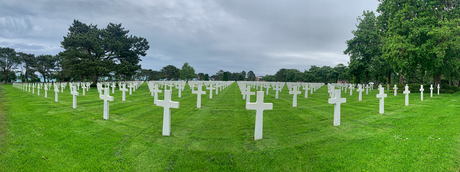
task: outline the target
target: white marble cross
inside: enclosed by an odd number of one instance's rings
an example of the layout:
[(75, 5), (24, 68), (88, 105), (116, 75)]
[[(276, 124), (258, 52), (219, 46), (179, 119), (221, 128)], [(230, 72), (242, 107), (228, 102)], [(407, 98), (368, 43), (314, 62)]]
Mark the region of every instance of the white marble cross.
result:
[(40, 84), (38, 84), (37, 87), (37, 95), (40, 95)]
[(29, 85), (29, 91), (27, 92), (30, 92), (31, 84), (29, 82), (28, 87)]
[(209, 87), (205, 88), (209, 90), (210, 90), (210, 94), (209, 99), (212, 99), (212, 94), (214, 93), (212, 93), (215, 88), (213, 88), (213, 84), (210, 84)]
[(104, 101), (103, 118), (104, 119), (108, 120), (109, 118), (109, 101), (114, 101), (114, 97), (109, 95), (109, 88), (105, 88), (104, 91), (104, 95), (99, 97), (101, 98), (99, 99), (103, 99)]
[[(333, 120), (334, 126), (339, 126), (340, 124), (340, 109), (341, 103), (346, 103), (346, 98), (341, 98), (341, 90), (339, 89), (334, 89), (334, 98), (327, 99), (329, 104), (334, 104), (334, 122)], [(346, 90), (346, 87), (345, 88)]]
[(431, 83), (430, 88), (430, 97), (433, 97), (433, 85)]
[(278, 99), (279, 91), (281, 91), (281, 87), (279, 86), (274, 85), (276, 86), (272, 87), (274, 88), (272, 89), (276, 91), (275, 95), (275, 99)]
[(295, 87), (294, 85), (293, 90), (289, 91), (290, 92), (288, 93), (293, 95), (293, 107), (297, 107), (297, 95), (302, 93), (300, 92), (302, 91), (298, 91), (298, 87), (296, 85)]
[(114, 94), (114, 89), (116, 88), (116, 84), (114, 83), (113, 82), (111, 86), (112, 88), (112, 94)]
[(163, 126), (162, 135), (166, 136), (170, 136), (171, 120), (171, 113), (170, 108), (179, 108), (179, 102), (175, 102), (171, 101), (171, 90), (165, 90), (164, 96), (164, 100), (157, 100), (157, 104), (155, 105), (164, 107), (163, 118)]
[(55, 98), (55, 102), (58, 102), (58, 96), (59, 90), (57, 86), (56, 87), (56, 83), (54, 86)]
[(249, 103), (250, 101), (250, 97), (251, 95), (255, 95), (255, 92), (251, 92), (250, 87), (251, 86), (247, 85), (247, 89), (242, 93), (246, 95), (246, 102)]
[(197, 87), (198, 87), (198, 90), (197, 91), (193, 90), (192, 89), (192, 94), (197, 94), (197, 108), (201, 108), (201, 96), (202, 94), (206, 94), (206, 91), (202, 91), (202, 87), (200, 83)]
[[(129, 87), (129, 95), (132, 95), (132, 91), (133, 87), (134, 87), (132, 83), (130, 83), (128, 87)], [(172, 87), (171, 86), (171, 88), (172, 88)]]
[(178, 97), (181, 98), (181, 92), (185, 87), (181, 84), (183, 83), (179, 83), (177, 87), (176, 85), (176, 89), (178, 89)]
[(154, 103), (155, 105), (158, 99), (158, 93), (162, 93), (162, 89), (161, 91), (158, 87), (158, 85), (154, 85), (151, 91), (152, 93), (153, 95), (154, 93)]
[(35, 83), (33, 83), (32, 86), (32, 93), (34, 94), (35, 87)]
[(304, 98), (308, 98), (308, 91), (310, 90), (309, 85), (305, 84), (303, 88), (305, 90), (305, 94)]
[(263, 111), (266, 110), (272, 110), (273, 108), (273, 104), (271, 103), (264, 103), (264, 92), (262, 91), (257, 91), (257, 99), (255, 103), (246, 103), (246, 109), (255, 110), (256, 110), (255, 132), (254, 136), (254, 140), (259, 140), (263, 138)]
[(376, 95), (376, 97), (380, 99), (379, 104), (379, 113), (382, 114), (384, 113), (384, 98), (387, 97), (387, 94), (384, 94), (384, 89), (383, 87), (379, 87), (379, 94)]
[(437, 93), (439, 96), (439, 92), (440, 86), (438, 83), (437, 89)]
[(83, 96), (85, 96), (85, 92), (86, 88), (85, 84), (83, 84), (81, 85), (83, 92)]
[(365, 86), (366, 90), (366, 95), (368, 95), (369, 84), (366, 84), (366, 88)]
[(71, 88), (71, 93), (73, 96), (73, 108), (76, 109), (77, 105), (77, 97), (79, 94), (79, 92), (77, 92), (76, 87), (77, 86), (73, 86), (72, 90)]
[(124, 84), (123, 84), (121, 89), (120, 87), (120, 91), (122, 91), (122, 101), (125, 101), (126, 95), (126, 93), (125, 92), (129, 90), (126, 88), (126, 84)]
[(398, 88), (396, 84), (395, 83), (393, 90), (394, 88), (394, 96), (397, 96), (397, 90)]
[(352, 96), (353, 88), (353, 84), (351, 84), (349, 88), (350, 94), (350, 96)]
[(362, 92), (365, 90), (361, 87), (364, 87), (362, 85), (358, 84), (358, 89), (357, 90), (359, 93), (359, 101), (362, 101)]
[(269, 95), (269, 90), (270, 86), (271, 85), (267, 84), (264, 86), (266, 89), (266, 95)]
[(405, 105), (408, 106), (409, 104), (409, 93), (410, 93), (408, 85), (406, 83), (405, 89), (406, 90), (402, 93), (405, 94)]
[(47, 97), (47, 93), (48, 87), (46, 83), (44, 86), (45, 96), (46, 99)]
[(420, 86), (422, 87), (418, 90), (421, 92), (421, 101), (423, 101), (423, 94), (424, 88), (423, 90), (423, 85)]

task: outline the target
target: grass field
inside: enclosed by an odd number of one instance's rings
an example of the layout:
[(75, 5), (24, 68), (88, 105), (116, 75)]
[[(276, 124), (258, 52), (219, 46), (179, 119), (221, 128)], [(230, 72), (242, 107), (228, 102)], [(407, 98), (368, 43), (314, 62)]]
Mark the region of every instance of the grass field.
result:
[[(96, 89), (92, 88), (83, 97), (80, 89), (77, 109), (72, 109), (72, 96), (68, 87), (64, 92), (59, 94), (59, 102), (54, 102), (54, 91), (48, 92), (48, 98), (44, 98), (44, 90), (40, 91), (40, 96), (21, 90), (10, 85), (1, 85), (0, 90), (0, 171), (460, 171), (460, 94), (443, 94), (432, 97), (425, 93), (424, 101), (420, 101), (420, 93), (410, 94), (410, 106), (404, 106), (404, 94), (399, 94), (395, 98), (391, 92), (385, 100), (385, 114), (378, 114), (378, 101), (375, 90), (363, 96), (363, 101), (359, 102), (357, 91), (352, 94), (342, 92), (342, 97), (347, 98), (347, 103), (342, 104), (341, 126), (333, 126), (333, 105), (327, 103), (329, 98), (325, 85), (307, 98), (303, 98), (303, 94), (298, 96), (298, 107), (292, 108), (292, 97), (285, 86), (278, 99), (274, 98), (274, 91), (270, 90), (270, 95), (265, 97), (265, 102), (273, 103), (273, 110), (264, 111), (263, 140), (253, 141), (255, 117), (255, 110), (245, 110), (245, 103), (235, 82), (210, 100), (208, 95), (202, 95), (202, 109), (196, 109), (196, 95), (192, 94), (188, 86), (182, 94), (182, 98), (178, 98), (178, 92), (174, 88), (172, 101), (180, 101), (180, 109), (172, 109), (171, 137), (162, 136), (163, 108), (155, 105), (145, 82), (133, 95), (127, 94), (126, 101), (121, 102), (121, 92), (117, 89), (114, 95), (116, 101), (110, 102), (110, 120), (102, 119), (103, 103)], [(159, 94), (159, 99), (163, 100), (163, 94)], [(255, 95), (250, 99), (255, 102)]]

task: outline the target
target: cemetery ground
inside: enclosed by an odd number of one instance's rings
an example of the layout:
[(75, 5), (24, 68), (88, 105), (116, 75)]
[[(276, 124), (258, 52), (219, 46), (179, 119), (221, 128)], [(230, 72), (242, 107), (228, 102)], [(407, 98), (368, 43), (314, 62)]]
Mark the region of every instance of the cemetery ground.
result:
[[(173, 89), (172, 100), (180, 102), (179, 109), (171, 109), (171, 136), (162, 136), (163, 108), (153, 104), (153, 99), (145, 82), (131, 95), (127, 94), (125, 103), (121, 101), (121, 92), (116, 89), (114, 102), (110, 102), (110, 120), (103, 120), (103, 105), (96, 88), (92, 88), (83, 97), (81, 93), (77, 100), (77, 109), (72, 109), (72, 96), (68, 87), (59, 96), (59, 102), (54, 102), (54, 91), (48, 91), (48, 98), (44, 98), (44, 91), (40, 89), (40, 96), (22, 90), (9, 85), (1, 85), (0, 90), (0, 171), (458, 171), (460, 166), (460, 93), (435, 95), (431, 98), (425, 91), (424, 101), (420, 101), (420, 93), (410, 93), (410, 106), (404, 106), (404, 95), (400, 93), (396, 97), (385, 91), (388, 96), (385, 100), (385, 114), (379, 114), (379, 101), (376, 97), (378, 90), (374, 89), (367, 95), (363, 92), (363, 101), (358, 101), (358, 94), (355, 90), (352, 96), (342, 91), (342, 97), (347, 99), (341, 109), (341, 126), (333, 126), (333, 105), (328, 104), (329, 95), (325, 85), (305, 99), (303, 93), (298, 96), (297, 107), (292, 107), (292, 95), (288, 95), (288, 88), (284, 87), (279, 98), (275, 100), (275, 93), (271, 88), (269, 95), (265, 95), (264, 103), (273, 103), (273, 110), (264, 111), (263, 139), (254, 141), (255, 110), (245, 110), (245, 103), (235, 82), (210, 100), (208, 91), (202, 98), (202, 109), (196, 109), (196, 97), (187, 86), (182, 93), (182, 98), (178, 98), (177, 89)], [(163, 93), (159, 93), (159, 100), (163, 100)], [(256, 96), (251, 96), (251, 102), (255, 102)]]

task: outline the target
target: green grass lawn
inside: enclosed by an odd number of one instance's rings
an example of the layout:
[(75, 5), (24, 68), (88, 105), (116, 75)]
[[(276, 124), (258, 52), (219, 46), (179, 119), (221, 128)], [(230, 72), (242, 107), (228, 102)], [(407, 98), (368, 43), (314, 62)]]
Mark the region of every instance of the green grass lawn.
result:
[[(0, 90), (0, 171), (460, 171), (460, 93), (435, 95), (431, 98), (425, 91), (424, 101), (420, 101), (420, 93), (410, 94), (410, 106), (404, 106), (404, 95), (399, 93), (395, 98), (391, 92), (385, 100), (385, 114), (378, 114), (379, 99), (375, 97), (378, 91), (374, 90), (367, 95), (363, 94), (363, 101), (359, 102), (357, 91), (352, 94), (342, 92), (342, 97), (347, 98), (347, 103), (342, 104), (341, 126), (333, 126), (333, 105), (327, 103), (329, 97), (325, 85), (305, 99), (303, 94), (298, 96), (298, 107), (292, 108), (292, 97), (285, 86), (277, 100), (272, 89), (264, 101), (273, 103), (273, 110), (264, 111), (263, 140), (253, 141), (255, 118), (255, 110), (245, 110), (245, 105), (236, 83), (209, 99), (209, 95), (202, 95), (202, 109), (196, 109), (196, 96), (187, 86), (180, 99), (177, 90), (173, 91), (172, 100), (180, 102), (180, 109), (172, 109), (171, 136), (162, 136), (163, 108), (155, 105), (145, 82), (133, 95), (127, 94), (126, 101), (121, 101), (121, 92), (116, 89), (114, 96), (116, 101), (110, 102), (110, 120), (102, 119), (103, 105), (96, 88), (92, 88), (83, 97), (81, 89), (77, 109), (72, 109), (72, 96), (68, 87), (64, 92), (59, 94), (59, 102), (54, 102), (54, 91), (48, 92), (48, 98), (44, 98), (44, 90), (39, 96), (8, 85), (1, 85)], [(159, 94), (159, 99), (163, 100), (163, 94)], [(255, 101), (256, 96), (252, 96), (250, 100)]]

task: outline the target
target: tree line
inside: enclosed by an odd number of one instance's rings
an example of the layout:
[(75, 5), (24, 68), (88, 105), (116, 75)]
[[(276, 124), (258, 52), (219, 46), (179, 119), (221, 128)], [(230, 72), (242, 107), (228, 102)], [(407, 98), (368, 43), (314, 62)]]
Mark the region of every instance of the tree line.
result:
[(373, 11), (364, 11), (363, 15), (357, 18), (357, 30), (353, 30), (354, 38), (347, 41), (347, 48), (344, 53), (350, 55), (349, 72), (353, 81), (358, 82), (374, 80), (391, 83), (392, 76), (398, 78), (399, 76), (399, 84), (406, 83), (427, 83), (429, 79), (433, 84), (439, 84), (442, 77), (448, 79), (450, 84), (455, 80), (460, 80), (460, 74), (459, 70), (460, 64), (459, 54), (460, 34), (460, 1), (442, 0), (427, 1), (413, 0), (400, 1), (398, 0), (379, 0), (380, 3), (376, 11), (381, 15), (376, 16)]

